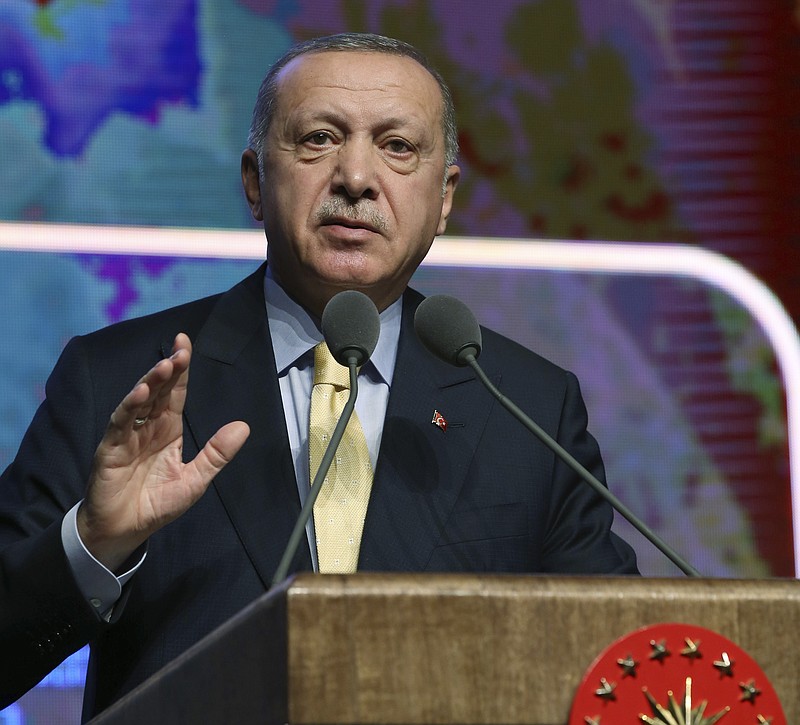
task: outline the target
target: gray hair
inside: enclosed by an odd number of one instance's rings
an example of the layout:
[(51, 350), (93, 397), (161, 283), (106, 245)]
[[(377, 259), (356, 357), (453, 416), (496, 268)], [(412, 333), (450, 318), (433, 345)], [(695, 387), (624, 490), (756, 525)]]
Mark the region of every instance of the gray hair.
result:
[(458, 141), (454, 106), (451, 93), (443, 78), (420, 51), (408, 43), (376, 34), (362, 33), (343, 33), (308, 40), (292, 47), (271, 66), (260, 87), (253, 113), (248, 138), (248, 147), (258, 155), (259, 169), (263, 175), (263, 144), (271, 122), (277, 99), (277, 76), (289, 62), (302, 55), (332, 51), (349, 51), (374, 52), (409, 57), (426, 69), (437, 82), (441, 92), (443, 104), (442, 122), (445, 152), (445, 169), (455, 162), (458, 152)]

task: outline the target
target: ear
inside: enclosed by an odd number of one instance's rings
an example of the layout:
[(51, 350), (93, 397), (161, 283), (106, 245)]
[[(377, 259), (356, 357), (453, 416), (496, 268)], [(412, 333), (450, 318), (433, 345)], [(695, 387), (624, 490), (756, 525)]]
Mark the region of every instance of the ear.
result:
[(251, 211), (252, 216), (258, 221), (263, 221), (263, 214), (259, 172), (257, 155), (253, 150), (248, 148), (243, 152), (241, 162), (241, 168), (242, 182), (246, 198)]
[(454, 195), (460, 176), (460, 168), (455, 165), (451, 165), (446, 172), (446, 177), (445, 190), (440, 218), (436, 233), (437, 237), (445, 232), (450, 213), (452, 209)]

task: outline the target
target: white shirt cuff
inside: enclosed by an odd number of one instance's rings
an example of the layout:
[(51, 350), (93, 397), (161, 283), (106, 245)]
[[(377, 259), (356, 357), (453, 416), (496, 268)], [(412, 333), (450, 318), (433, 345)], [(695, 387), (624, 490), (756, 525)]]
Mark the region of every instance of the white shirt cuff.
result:
[(145, 544), (130, 558), (136, 562), (129, 569), (119, 576), (116, 575), (95, 558), (88, 550), (81, 539), (77, 527), (77, 512), (82, 502), (78, 502), (63, 518), (61, 530), (62, 544), (79, 588), (86, 599), (102, 618), (109, 620), (115, 604), (120, 598), (124, 584), (133, 576), (146, 558), (147, 548)]

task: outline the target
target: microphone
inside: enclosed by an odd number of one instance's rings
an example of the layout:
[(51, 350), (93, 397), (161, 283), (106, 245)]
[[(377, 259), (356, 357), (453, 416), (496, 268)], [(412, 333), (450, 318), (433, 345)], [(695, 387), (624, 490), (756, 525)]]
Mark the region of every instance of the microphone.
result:
[(290, 566), (295, 556), (318, 495), (354, 409), (358, 391), (357, 369), (368, 361), (377, 344), (380, 332), (380, 321), (378, 312), (372, 300), (362, 293), (355, 290), (346, 290), (335, 295), (327, 304), (323, 312), (321, 325), (326, 344), (337, 362), (349, 368), (350, 380), (350, 394), (332, 434), (302, 509), (273, 578), (271, 586), (274, 587), (286, 578)]
[(519, 421), (635, 527), (647, 539), (688, 576), (699, 577), (700, 573), (680, 556), (577, 460), (510, 400), (503, 395), (489, 379), (477, 362), (482, 343), (480, 328), (471, 310), (458, 299), (445, 295), (435, 295), (425, 299), (418, 307), (414, 322), (416, 333), (426, 348), (435, 356), (447, 363), (458, 366), (470, 366), (487, 390)]
[(323, 312), (321, 323), (322, 332), (326, 342), (335, 360), (343, 366), (349, 366), (351, 357), (355, 358), (355, 364), (360, 367), (367, 361), (376, 347), (380, 332), (380, 320), (375, 306), (371, 299), (361, 292), (354, 290), (346, 290), (335, 295), (328, 303)]
[(461, 367), (468, 365), (470, 354), (475, 360), (482, 350), (482, 338), (479, 324), (469, 308), (458, 299), (445, 295), (435, 295), (424, 299), (417, 309), (414, 320), (415, 332), (428, 350), (447, 363)]

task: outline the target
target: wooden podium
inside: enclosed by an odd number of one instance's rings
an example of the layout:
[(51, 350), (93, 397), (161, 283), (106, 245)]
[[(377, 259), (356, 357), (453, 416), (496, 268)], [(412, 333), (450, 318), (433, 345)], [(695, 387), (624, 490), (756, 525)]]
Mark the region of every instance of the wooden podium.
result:
[(526, 723), (538, 725), (565, 725), (578, 683), (596, 656), (616, 638), (650, 623), (678, 622), (710, 628), (736, 643), (757, 661), (776, 689), (789, 723), (800, 723), (800, 582), (793, 580), (650, 579), (585, 577), (357, 574), (349, 576), (302, 574), (261, 598), (97, 718), (93, 725), (208, 723), (316, 723)]

